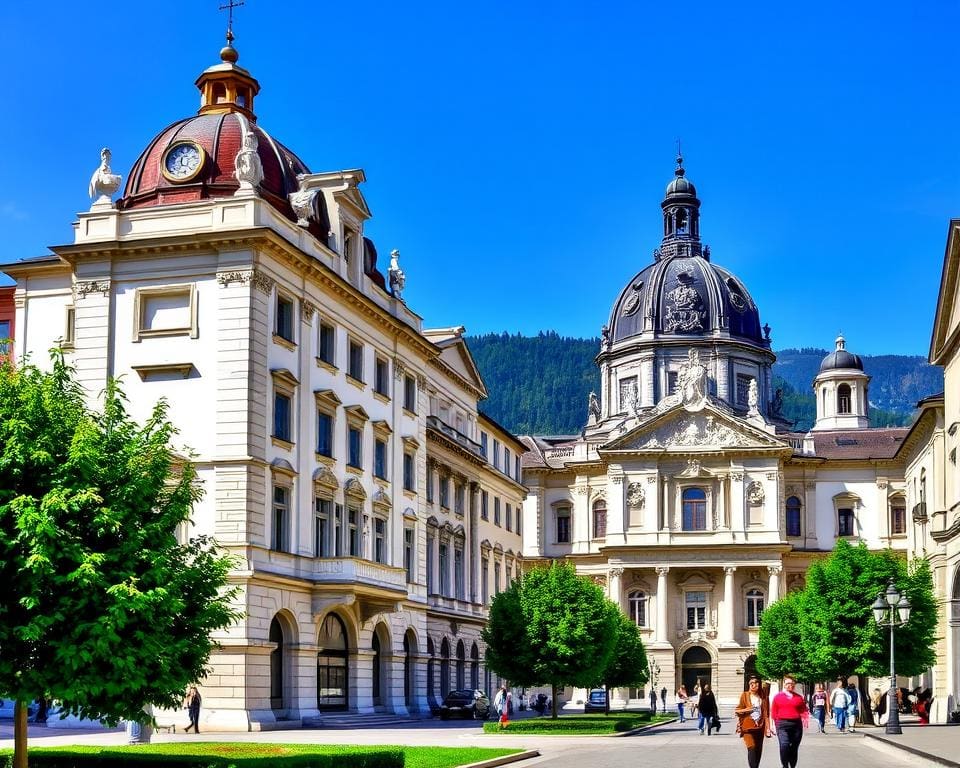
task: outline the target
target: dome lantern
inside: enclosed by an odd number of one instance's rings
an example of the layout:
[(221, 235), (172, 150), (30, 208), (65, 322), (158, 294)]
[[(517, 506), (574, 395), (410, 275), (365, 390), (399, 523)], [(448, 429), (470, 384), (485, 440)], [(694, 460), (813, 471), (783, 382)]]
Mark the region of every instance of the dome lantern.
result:
[(202, 115), (240, 112), (252, 121), (257, 120), (253, 111), (253, 102), (260, 89), (258, 81), (245, 69), (237, 65), (239, 54), (233, 45), (234, 36), (230, 27), (226, 34), (226, 44), (220, 51), (221, 63), (208, 68), (199, 76), (195, 83), (201, 94), (201, 105), (198, 113)]
[(699, 212), (700, 202), (696, 195), (696, 189), (692, 182), (686, 178), (682, 155), (678, 152), (675, 177), (667, 186), (664, 199), (661, 204), (663, 212), (663, 239), (657, 254), (658, 258), (667, 258), (673, 256), (704, 256), (700, 241)]

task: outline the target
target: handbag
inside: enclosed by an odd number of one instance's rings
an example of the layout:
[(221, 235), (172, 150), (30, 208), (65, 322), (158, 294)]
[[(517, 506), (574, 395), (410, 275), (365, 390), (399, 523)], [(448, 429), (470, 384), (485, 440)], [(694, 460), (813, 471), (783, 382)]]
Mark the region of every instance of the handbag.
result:
[(717, 715), (713, 715), (711, 721), (711, 727), (719, 731), (721, 725), (721, 721)]

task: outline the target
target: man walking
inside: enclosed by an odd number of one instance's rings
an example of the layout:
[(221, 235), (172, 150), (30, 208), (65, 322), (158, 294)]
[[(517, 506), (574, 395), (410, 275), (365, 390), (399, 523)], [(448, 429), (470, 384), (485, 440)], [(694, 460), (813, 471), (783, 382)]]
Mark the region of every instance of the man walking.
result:
[(842, 679), (839, 679), (837, 687), (832, 691), (830, 702), (831, 710), (834, 716), (836, 728), (841, 733), (845, 731), (846, 725), (847, 712), (850, 700)]
[(854, 733), (856, 722), (859, 712), (859, 698), (858, 691), (854, 683), (850, 682), (847, 689), (849, 701), (847, 709), (847, 724), (848, 732)]
[(655, 690), (651, 688), (649, 699), (651, 711), (651, 714), (654, 715), (657, 709), (657, 695)]
[(662, 686), (660, 693), (661, 705), (661, 710), (665, 712), (666, 708), (667, 688)]

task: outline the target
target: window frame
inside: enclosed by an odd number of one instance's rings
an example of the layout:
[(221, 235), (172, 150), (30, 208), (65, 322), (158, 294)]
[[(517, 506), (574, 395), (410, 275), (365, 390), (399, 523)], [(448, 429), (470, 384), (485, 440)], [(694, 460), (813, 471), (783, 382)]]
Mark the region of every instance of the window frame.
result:
[[(699, 486), (688, 486), (681, 489), (680, 499), (681, 503), (681, 530), (685, 532), (704, 532), (708, 531), (707, 520), (707, 507), (709, 499), (709, 494), (706, 488)], [(701, 493), (704, 498), (688, 498), (688, 494)], [(698, 527), (694, 524), (701, 521), (699, 515), (702, 515), (702, 525)]]
[(629, 616), (639, 628), (649, 628), (649, 596), (645, 590), (641, 589), (630, 590), (627, 597), (629, 609)]
[(417, 415), (417, 382), (415, 377), (409, 374), (404, 374), (404, 384), (403, 409), (413, 415)]
[[(273, 340), (281, 340), (291, 345), (296, 345), (296, 300), (293, 296), (278, 288), (275, 295), (274, 309)], [(281, 307), (289, 307), (289, 316), (281, 312)], [(282, 326), (281, 322), (285, 317), (289, 322), (289, 326)]]
[[(689, 631), (700, 631), (708, 628), (708, 622), (709, 594), (706, 590), (698, 589), (684, 590), (684, 606), (686, 629)], [(702, 606), (699, 600), (694, 602), (691, 597), (695, 595), (703, 595)]]
[[(185, 336), (195, 339), (199, 337), (198, 314), (197, 287), (195, 283), (137, 287), (135, 291), (133, 311), (133, 342), (138, 343), (144, 339), (158, 337)], [(187, 301), (186, 309), (189, 315), (189, 320), (187, 324), (162, 328), (152, 329), (145, 326), (145, 315), (149, 299), (163, 296), (185, 296)]]
[(766, 606), (765, 601), (766, 596), (763, 590), (757, 587), (752, 587), (746, 591), (744, 596), (745, 612), (745, 626), (748, 628), (759, 628), (762, 616)]
[(360, 384), (365, 384), (364, 375), (364, 359), (365, 355), (364, 344), (349, 336), (348, 344), (347, 377)]
[(336, 368), (336, 326), (321, 319), (318, 325), (317, 346), (317, 360), (326, 365)]
[[(328, 495), (315, 494), (314, 501), (314, 557), (324, 558), (329, 556), (330, 544), (331, 540), (330, 535), (332, 529), (333, 499)], [(325, 510), (321, 508), (325, 506)]]
[[(803, 533), (802, 518), (803, 520), (803, 503), (799, 496), (795, 495), (790, 495), (785, 501), (785, 536), (792, 538), (802, 537)], [(796, 514), (795, 527), (791, 525), (792, 512)], [(792, 505), (790, 500), (795, 500), (796, 504)]]
[[(292, 482), (280, 482), (275, 478), (272, 484), (271, 505), (271, 528), (270, 549), (273, 551), (290, 553), (291, 549), (291, 524), (292, 516), (291, 507), (293, 495)], [(278, 492), (284, 495), (284, 500), (278, 500)]]
[(592, 538), (596, 540), (601, 540), (606, 538), (607, 522), (607, 506), (605, 498), (599, 498), (594, 501), (592, 505), (591, 512)]
[(373, 385), (374, 389), (374, 393), (388, 399), (391, 397), (390, 392), (390, 369), (388, 360), (381, 355), (375, 354), (374, 359), (374, 380)]
[[(572, 540), (572, 506), (568, 504), (566, 505), (559, 505), (555, 507), (554, 514), (555, 544), (570, 544)], [(564, 521), (562, 525), (560, 521)]]

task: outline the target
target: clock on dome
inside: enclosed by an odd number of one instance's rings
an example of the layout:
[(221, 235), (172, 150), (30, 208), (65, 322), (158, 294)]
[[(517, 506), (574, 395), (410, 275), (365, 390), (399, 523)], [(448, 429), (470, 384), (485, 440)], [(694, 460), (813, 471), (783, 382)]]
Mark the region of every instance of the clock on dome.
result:
[(161, 161), (161, 171), (168, 180), (177, 183), (186, 182), (196, 177), (203, 168), (205, 157), (204, 150), (197, 144), (191, 141), (180, 141), (171, 145), (164, 154)]

